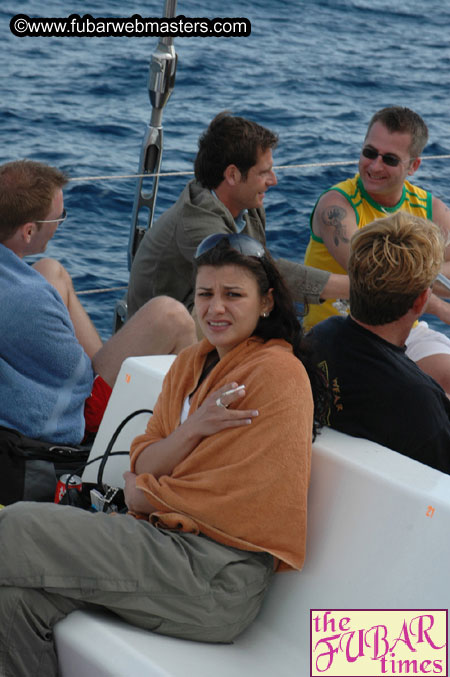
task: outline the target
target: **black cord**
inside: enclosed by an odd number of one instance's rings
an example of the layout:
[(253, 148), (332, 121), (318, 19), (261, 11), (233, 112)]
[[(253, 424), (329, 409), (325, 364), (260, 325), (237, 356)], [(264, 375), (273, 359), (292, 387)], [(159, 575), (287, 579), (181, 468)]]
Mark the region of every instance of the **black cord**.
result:
[(118, 436), (124, 427), (131, 419), (140, 414), (145, 413), (153, 414), (153, 410), (145, 409), (141, 409), (133, 412), (123, 419), (113, 434), (103, 454), (96, 457), (86, 462), (74, 470), (68, 477), (65, 483), (66, 492), (69, 506), (72, 504), (69, 491), (71, 478), (77, 475), (81, 475), (85, 468), (89, 465), (100, 460), (99, 470), (97, 476), (97, 486), (102, 492), (104, 491), (103, 480), (103, 474), (106, 463), (109, 457), (117, 455), (129, 455), (129, 451), (118, 451), (112, 452), (112, 448), (116, 441)]
[(103, 474), (106, 463), (111, 453), (112, 448), (117, 439), (118, 436), (124, 427), (131, 419), (140, 414), (144, 413), (148, 413), (153, 414), (153, 411), (148, 409), (141, 409), (135, 411), (130, 414), (124, 419), (122, 421), (116, 429), (110, 440), (105, 451), (101, 462), (99, 466), (97, 477), (97, 485), (99, 489), (103, 491)]

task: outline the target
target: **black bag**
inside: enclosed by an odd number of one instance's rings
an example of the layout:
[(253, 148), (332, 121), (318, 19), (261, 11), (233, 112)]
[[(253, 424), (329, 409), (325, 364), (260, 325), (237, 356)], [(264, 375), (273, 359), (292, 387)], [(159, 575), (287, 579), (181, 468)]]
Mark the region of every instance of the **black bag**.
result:
[[(63, 504), (69, 505), (92, 511), (113, 512), (126, 512), (127, 508), (123, 490), (117, 487), (112, 487), (103, 483), (103, 475), (106, 463), (110, 456), (121, 455), (129, 456), (129, 451), (111, 451), (119, 434), (125, 426), (131, 419), (140, 414), (145, 413), (153, 414), (153, 410), (147, 409), (141, 409), (133, 412), (123, 419), (114, 432), (103, 454), (90, 459), (85, 465), (100, 461), (97, 476), (97, 483), (89, 483), (83, 482), (81, 490), (73, 489), (67, 486), (67, 489), (60, 502)], [(92, 488), (96, 490), (96, 496), (93, 503), (91, 492)]]
[(68, 473), (81, 472), (87, 460), (90, 450), (90, 446), (67, 446), (35, 440), (27, 437), (15, 430), (0, 426), (0, 504), (7, 505), (21, 500), (42, 501), (53, 501), (58, 479), (61, 475)]

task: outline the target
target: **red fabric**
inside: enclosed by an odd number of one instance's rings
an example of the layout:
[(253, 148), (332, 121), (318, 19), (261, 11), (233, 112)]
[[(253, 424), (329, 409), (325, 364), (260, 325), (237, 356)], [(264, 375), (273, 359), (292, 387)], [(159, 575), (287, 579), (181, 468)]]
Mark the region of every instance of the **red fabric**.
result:
[(112, 391), (111, 387), (103, 380), (101, 376), (97, 375), (95, 377), (91, 394), (86, 400), (84, 413), (85, 421), (85, 434), (97, 432), (107, 405)]

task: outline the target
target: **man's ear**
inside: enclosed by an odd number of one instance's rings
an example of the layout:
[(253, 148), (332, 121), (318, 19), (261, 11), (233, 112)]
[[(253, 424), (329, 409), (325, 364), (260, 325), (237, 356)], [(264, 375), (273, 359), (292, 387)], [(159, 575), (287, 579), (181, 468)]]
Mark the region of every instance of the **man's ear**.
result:
[(22, 257), (36, 252), (32, 252), (34, 236), (38, 229), (37, 223), (31, 222), (27, 222), (16, 229), (11, 237), (3, 241), (3, 245), (10, 249), (20, 257)]
[(422, 158), (418, 157), (414, 159), (408, 171), (408, 175), (410, 176), (414, 174), (418, 169), (421, 163), (421, 159)]
[(26, 244), (30, 244), (33, 236), (37, 228), (36, 224), (33, 222), (28, 222), (20, 226), (18, 230), (23, 240)]
[(427, 304), (432, 293), (431, 288), (427, 288), (417, 297), (413, 303), (412, 308), (415, 314), (419, 316), (423, 313)]
[(241, 173), (237, 166), (233, 164), (229, 164), (226, 168), (224, 172), (224, 179), (228, 185), (233, 186), (238, 184), (241, 180)]

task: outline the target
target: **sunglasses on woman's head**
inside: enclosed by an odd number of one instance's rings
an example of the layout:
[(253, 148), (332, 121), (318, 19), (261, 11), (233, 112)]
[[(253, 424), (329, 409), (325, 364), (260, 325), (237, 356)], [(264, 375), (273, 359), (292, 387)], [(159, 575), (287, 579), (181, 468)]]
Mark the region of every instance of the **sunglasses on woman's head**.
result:
[(197, 259), (207, 252), (215, 248), (222, 240), (227, 240), (231, 248), (244, 255), (255, 257), (261, 259), (265, 258), (265, 251), (263, 245), (256, 240), (244, 234), (238, 233), (224, 234), (226, 233), (215, 233), (205, 238), (198, 246), (194, 258)]

